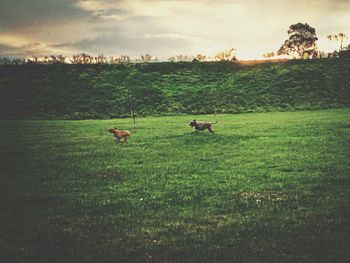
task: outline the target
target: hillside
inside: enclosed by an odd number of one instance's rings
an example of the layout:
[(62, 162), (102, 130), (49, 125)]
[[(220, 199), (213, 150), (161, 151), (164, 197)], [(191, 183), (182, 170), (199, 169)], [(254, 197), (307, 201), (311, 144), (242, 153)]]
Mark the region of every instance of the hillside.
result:
[(290, 111), (308, 109), (320, 109), (344, 107), (350, 107), (350, 59), (323, 59), (321, 60), (302, 60), (256, 63), (160, 63), (138, 64), (98, 65), (34, 65), (0, 66), (0, 119), (64, 118), (69, 119), (127, 117), (130, 113), (130, 106), (133, 106), (138, 115), (197, 114), (278, 111)]

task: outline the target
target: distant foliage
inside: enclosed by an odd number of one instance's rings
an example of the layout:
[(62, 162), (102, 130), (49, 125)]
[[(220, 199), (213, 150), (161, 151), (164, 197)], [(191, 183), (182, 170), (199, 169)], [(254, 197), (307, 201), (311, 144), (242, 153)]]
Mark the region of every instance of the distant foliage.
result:
[(346, 50), (344, 49), (339, 52), (339, 57), (344, 58), (350, 58), (350, 49), (348, 49)]
[(39, 58), (36, 56), (35, 56), (31, 58), (26, 60), (27, 63), (30, 64), (39, 64), (40, 62)]
[(116, 58), (113, 58), (112, 56), (111, 61), (114, 63), (130, 63), (131, 61), (131, 60), (130, 56), (126, 55), (122, 55)]
[(313, 58), (318, 55), (316, 42), (318, 39), (316, 35), (316, 30), (312, 27), (306, 23), (305, 24), (301, 23), (297, 23), (290, 26), (288, 32), (289, 37), (280, 48), (277, 53), (279, 55), (287, 55), (291, 56), (295, 58), (299, 57), (300, 58)]
[(169, 58), (168, 59), (169, 62), (190, 62), (194, 60), (194, 56), (190, 55), (186, 55), (178, 54), (180, 55), (176, 55)]
[(206, 60), (206, 56), (201, 54), (197, 54), (193, 60), (193, 61), (202, 62)]
[[(11, 59), (7, 57), (0, 58), (0, 64), (78, 64), (76, 65), (85, 64), (111, 64), (134, 63), (146, 63), (157, 62), (159, 61), (157, 56), (153, 56), (150, 54), (144, 54), (136, 58), (132, 58), (128, 55), (112, 56), (107, 57), (103, 53), (96, 56), (91, 55), (83, 52), (84, 53), (75, 54), (71, 57), (66, 57), (62, 55), (54, 55), (41, 57), (35, 56), (25, 59)], [(168, 62), (193, 62), (216, 61), (235, 61), (237, 60), (234, 53), (236, 49), (232, 48), (220, 52), (214, 57), (209, 57), (203, 54), (197, 54), (196, 56), (179, 54), (168, 58)]]
[(20, 65), (25, 64), (25, 60), (23, 59), (14, 58), (4, 57), (0, 57), (0, 65)]
[(230, 48), (232, 49), (228, 49), (220, 52), (215, 56), (215, 60), (220, 61), (236, 61), (237, 59), (235, 55), (235, 53), (236, 49), (234, 48)]
[(267, 58), (271, 58), (275, 56), (276, 54), (273, 52), (268, 52), (262, 55), (264, 56), (262, 57)]
[[(40, 58), (35, 56), (31, 58), (24, 60), (16, 60), (17, 64), (21, 63), (22, 64), (64, 64), (68, 63), (73, 64), (117, 64), (121, 63), (142, 62), (148, 62), (152, 61), (153, 62), (157, 61), (157, 57), (152, 57), (151, 55), (147, 55), (141, 56), (141, 59), (137, 59), (133, 60), (127, 55), (122, 55), (118, 57), (110, 56), (108, 57), (102, 54), (95, 56), (90, 55), (86, 53), (74, 54), (70, 59), (62, 55), (57, 55), (45, 56)], [(11, 60), (5, 57), (0, 59), (0, 64), (6, 64), (15, 63), (15, 60)]]
[(95, 57), (94, 58), (94, 62), (97, 64), (107, 64), (108, 62), (108, 58), (102, 54), (99, 55)]
[(345, 33), (340, 33), (336, 35), (328, 35), (327, 38), (332, 41), (335, 41), (340, 42), (340, 46), (339, 51), (342, 51), (343, 49), (343, 44), (346, 39), (348, 39), (348, 38)]
[(52, 55), (51, 58), (51, 63), (56, 64), (62, 64), (66, 63), (66, 57), (65, 57), (62, 55), (56, 55), (58, 56)]
[(35, 56), (26, 60), (25, 62), (29, 64), (65, 64), (66, 62), (66, 57), (65, 57), (62, 55), (52, 55), (50, 56), (46, 56), (42, 58), (37, 57)]
[(141, 55), (140, 58), (135, 59), (135, 62), (138, 63), (142, 63), (157, 62), (158, 60), (158, 58), (157, 57), (153, 57), (153, 56), (149, 54), (144, 54), (146, 55)]
[(70, 58), (70, 62), (73, 64), (92, 64), (94, 62), (94, 58), (91, 56), (85, 53), (83, 53), (74, 55), (73, 56), (71, 60)]

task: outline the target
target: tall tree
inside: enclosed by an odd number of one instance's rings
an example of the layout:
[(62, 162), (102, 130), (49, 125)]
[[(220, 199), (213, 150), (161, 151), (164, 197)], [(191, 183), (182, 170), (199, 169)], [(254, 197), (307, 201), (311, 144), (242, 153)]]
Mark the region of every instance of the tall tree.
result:
[(289, 37), (280, 48), (277, 53), (279, 55), (284, 55), (284, 54), (296, 57), (298, 56), (302, 58), (307, 57), (311, 58), (317, 55), (317, 47), (316, 42), (318, 39), (316, 35), (316, 30), (312, 27), (306, 23), (305, 24), (301, 23), (297, 23), (290, 26), (288, 32)]
[(342, 33), (340, 33), (336, 35), (328, 35), (327, 38), (332, 41), (335, 41), (340, 42), (340, 47), (339, 51), (343, 50), (343, 45), (344, 39), (345, 41), (348, 37), (347, 38), (346, 34)]

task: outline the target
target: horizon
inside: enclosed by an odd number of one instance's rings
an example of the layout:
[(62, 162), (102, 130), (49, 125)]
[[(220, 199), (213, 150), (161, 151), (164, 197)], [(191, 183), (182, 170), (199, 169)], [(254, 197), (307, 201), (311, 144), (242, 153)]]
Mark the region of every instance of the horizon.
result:
[[(283, 0), (275, 4), (273, 0), (260, 1), (256, 0), (240, 1), (220, 0), (214, 4), (209, 1), (179, 0), (151, 0), (146, 2), (139, 0), (63, 0), (59, 3), (48, 0), (3, 0), (0, 4), (0, 56), (28, 58), (36, 56), (41, 57), (61, 54), (68, 57), (82, 52), (95, 56), (101, 54), (108, 56), (128, 55), (133, 58), (149, 53), (163, 62), (175, 54), (215, 56), (218, 52), (231, 48), (237, 49), (236, 56), (239, 60), (256, 60), (263, 59), (262, 55), (267, 52), (276, 52), (288, 36), (287, 31), (290, 25), (300, 22), (307, 23), (316, 29), (319, 51), (331, 52), (339, 48), (339, 43), (328, 40), (326, 36), (341, 33), (349, 35), (350, 27), (346, 20), (350, 15), (350, 0), (342, 0), (335, 2), (328, 0), (291, 1)], [(348, 46), (348, 40), (344, 43)]]

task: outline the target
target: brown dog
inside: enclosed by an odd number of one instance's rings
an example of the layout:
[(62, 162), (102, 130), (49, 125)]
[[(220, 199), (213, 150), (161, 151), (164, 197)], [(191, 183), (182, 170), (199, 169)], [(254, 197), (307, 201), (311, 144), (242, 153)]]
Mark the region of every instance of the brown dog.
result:
[(130, 131), (124, 130), (119, 130), (116, 128), (110, 128), (108, 131), (111, 133), (113, 133), (116, 139), (115, 140), (116, 143), (120, 143), (122, 138), (124, 138), (124, 141), (127, 145), (128, 141), (128, 137), (132, 135), (131, 134)]
[(213, 123), (214, 122), (205, 122), (194, 120), (190, 122), (189, 126), (193, 127), (195, 128), (194, 132), (202, 131), (206, 129), (208, 129), (208, 131), (214, 134), (213, 125), (217, 123), (217, 121)]

